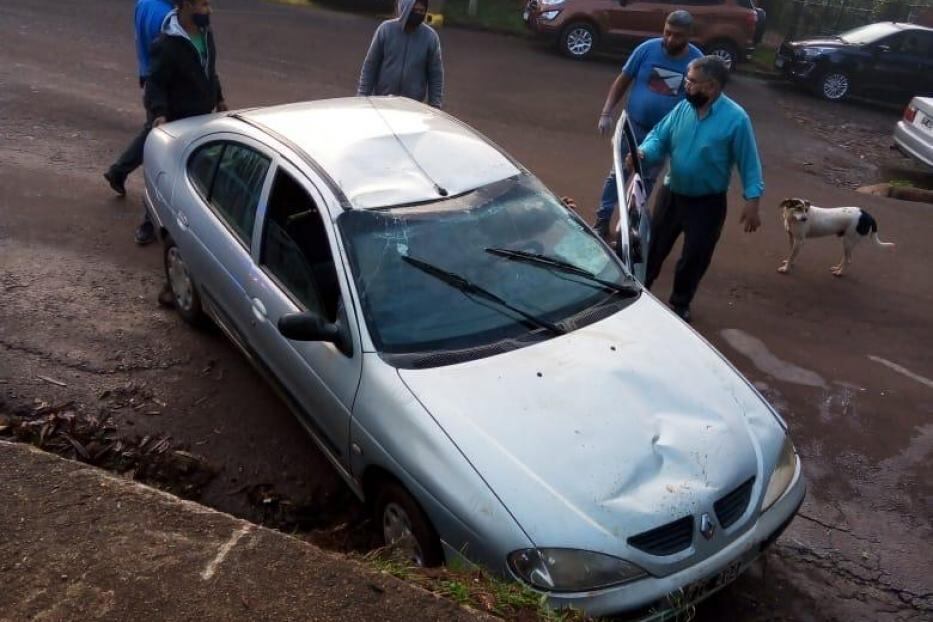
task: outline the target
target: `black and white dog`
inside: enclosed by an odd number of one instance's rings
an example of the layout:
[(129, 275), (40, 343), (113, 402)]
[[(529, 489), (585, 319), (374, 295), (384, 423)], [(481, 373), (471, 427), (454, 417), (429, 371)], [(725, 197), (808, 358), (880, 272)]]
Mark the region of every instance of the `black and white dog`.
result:
[(866, 210), (856, 207), (823, 208), (812, 206), (809, 201), (798, 198), (788, 198), (781, 202), (782, 216), (785, 230), (787, 231), (791, 247), (789, 256), (778, 269), (781, 274), (789, 272), (806, 238), (820, 237), (834, 235), (842, 238), (844, 254), (839, 264), (830, 269), (835, 276), (842, 276), (851, 261), (852, 250), (860, 239), (871, 235), (877, 245), (884, 247), (894, 247), (894, 244), (881, 241), (877, 233), (878, 228), (875, 220)]

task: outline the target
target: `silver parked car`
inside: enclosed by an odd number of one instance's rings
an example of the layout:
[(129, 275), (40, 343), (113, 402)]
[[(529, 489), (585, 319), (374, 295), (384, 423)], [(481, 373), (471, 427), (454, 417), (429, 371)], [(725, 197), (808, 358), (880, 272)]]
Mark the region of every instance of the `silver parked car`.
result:
[[(188, 119), (160, 126), (150, 134), (145, 151), (146, 199), (164, 242), (165, 269), (181, 315), (191, 323), (209, 316), (274, 384), (357, 495), (372, 504), (386, 541), (399, 543), (420, 565), (469, 560), (546, 594), (554, 607), (574, 606), (595, 615), (636, 610), (651, 615), (689, 605), (732, 581), (789, 524), (805, 495), (801, 466), (783, 420), (724, 358), (638, 284), (646, 219), (642, 204), (623, 206), (619, 258), (536, 178), (499, 148), (464, 124), (436, 110), (399, 98), (352, 98), (271, 107)], [(638, 198), (635, 175), (620, 196)]]
[(895, 144), (901, 151), (933, 168), (933, 98), (927, 97), (914, 97), (905, 109), (903, 117), (896, 125), (894, 135)]

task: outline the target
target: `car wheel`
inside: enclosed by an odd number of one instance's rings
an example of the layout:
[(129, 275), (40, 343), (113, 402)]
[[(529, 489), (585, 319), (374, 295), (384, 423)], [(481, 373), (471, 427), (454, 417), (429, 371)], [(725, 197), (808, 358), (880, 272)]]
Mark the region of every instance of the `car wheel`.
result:
[(164, 262), (166, 279), (173, 297), (175, 307), (181, 317), (191, 325), (199, 326), (203, 325), (205, 317), (202, 307), (200, 297), (195, 282), (191, 276), (180, 250), (174, 242), (169, 239), (165, 247), (164, 256)]
[(426, 515), (409, 493), (400, 485), (394, 482), (386, 482), (379, 493), (376, 505), (376, 516), (382, 531), (383, 540), (386, 546), (396, 548), (403, 557), (414, 566), (425, 567), (439, 566), (445, 561), (439, 538)]
[(571, 58), (578, 60), (582, 60), (590, 56), (595, 50), (598, 37), (596, 30), (591, 24), (584, 22), (577, 22), (569, 25), (562, 31), (560, 39), (560, 48), (563, 54)]
[(841, 71), (831, 70), (822, 75), (818, 85), (819, 94), (825, 99), (836, 102), (844, 100), (851, 93), (851, 83), (847, 75)]
[(719, 57), (726, 63), (730, 71), (734, 69), (738, 61), (739, 56), (737, 47), (729, 41), (717, 41), (710, 45), (707, 50), (707, 54)]

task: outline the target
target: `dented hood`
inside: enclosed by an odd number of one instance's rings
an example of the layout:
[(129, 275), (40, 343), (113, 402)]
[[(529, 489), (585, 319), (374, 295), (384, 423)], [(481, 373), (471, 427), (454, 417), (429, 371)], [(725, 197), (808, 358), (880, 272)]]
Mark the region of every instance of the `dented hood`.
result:
[(753, 502), (761, 497), (762, 470), (773, 466), (761, 457), (776, 455), (785, 434), (781, 424), (757, 393), (713, 348), (648, 294), (637, 301), (609, 318), (563, 336), (522, 349), (461, 364), (425, 370), (398, 370), (401, 378), (469, 460), (537, 546), (556, 546), (597, 550), (637, 560), (639, 554), (628, 549), (626, 538), (686, 516), (712, 510), (713, 502), (751, 477), (757, 477)]

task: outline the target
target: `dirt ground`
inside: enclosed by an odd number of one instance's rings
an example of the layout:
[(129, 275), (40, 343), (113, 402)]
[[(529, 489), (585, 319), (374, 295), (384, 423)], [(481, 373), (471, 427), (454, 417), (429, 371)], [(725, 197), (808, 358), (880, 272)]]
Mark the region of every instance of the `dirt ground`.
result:
[[(753, 117), (765, 167), (764, 229), (753, 235), (742, 234), (733, 208), (712, 266), (694, 305), (695, 327), (759, 386), (789, 422), (809, 480), (809, 495), (800, 516), (762, 564), (698, 609), (699, 620), (921, 620), (932, 613), (933, 485), (928, 477), (933, 438), (932, 278), (933, 207), (856, 194), (851, 188), (866, 183), (926, 175), (887, 148), (899, 110), (858, 105), (829, 106), (785, 85), (738, 78), (729, 90)], [(285, 407), (218, 331), (195, 332), (154, 303), (163, 274), (159, 247), (136, 248), (131, 236), (141, 214), (140, 175), (133, 175), (126, 200), (115, 198), (100, 176), (142, 123), (130, 26), (132, 3), (122, 0), (5, 0), (0, 6), (0, 412), (74, 402), (87, 413), (108, 415), (126, 437), (169, 436), (174, 445), (200, 456), (219, 473), (196, 495), (201, 502), (239, 516), (299, 530), (311, 540), (338, 549), (368, 547), (361, 509)], [(560, 193), (573, 196), (591, 214), (610, 160), (608, 145), (594, 132), (596, 119), (617, 62), (573, 63), (520, 39), (449, 29), (442, 33), (448, 81), (447, 109), (489, 135)], [(351, 94), (375, 21), (366, 17), (246, 0), (224, 0), (214, 14), (221, 77), (232, 108)], [(834, 280), (828, 269), (841, 253), (835, 240), (816, 240), (805, 247), (794, 275), (782, 276), (775, 271), (787, 249), (776, 206), (783, 196), (804, 196), (819, 206), (859, 205), (870, 210), (897, 251), (859, 246), (850, 276)], [(671, 286), (669, 265), (654, 291), (665, 299)]]

